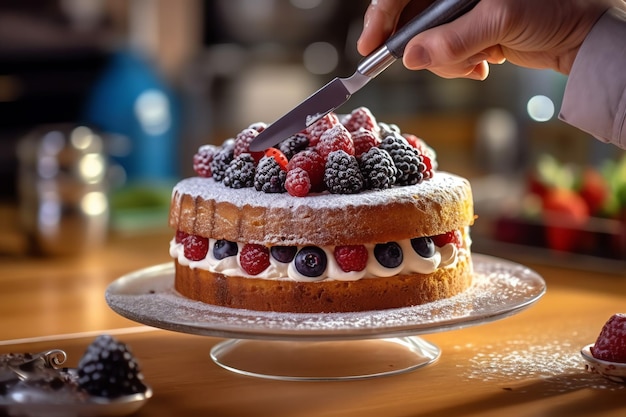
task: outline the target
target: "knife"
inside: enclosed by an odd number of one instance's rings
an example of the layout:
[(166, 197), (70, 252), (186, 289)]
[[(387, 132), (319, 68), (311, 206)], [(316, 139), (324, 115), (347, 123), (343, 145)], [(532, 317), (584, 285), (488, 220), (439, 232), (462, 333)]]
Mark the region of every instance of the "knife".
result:
[(301, 131), (343, 104), (357, 91), (403, 56), (406, 45), (415, 35), (426, 30), (449, 22), (459, 17), (472, 9), (479, 0), (437, 0), (396, 32), (380, 47), (361, 61), (353, 75), (347, 78), (335, 78), (285, 115), (270, 125), (254, 138), (249, 147), (251, 151), (262, 151), (275, 145), (294, 134)]

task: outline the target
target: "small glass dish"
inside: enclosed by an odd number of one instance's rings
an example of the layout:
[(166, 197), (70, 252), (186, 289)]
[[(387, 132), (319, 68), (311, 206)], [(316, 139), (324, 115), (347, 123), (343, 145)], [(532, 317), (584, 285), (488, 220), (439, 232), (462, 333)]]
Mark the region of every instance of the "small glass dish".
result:
[(581, 350), (581, 354), (587, 363), (585, 365), (588, 372), (597, 373), (612, 381), (620, 383), (626, 383), (626, 363), (611, 362), (595, 358), (590, 351), (593, 344), (585, 345)]

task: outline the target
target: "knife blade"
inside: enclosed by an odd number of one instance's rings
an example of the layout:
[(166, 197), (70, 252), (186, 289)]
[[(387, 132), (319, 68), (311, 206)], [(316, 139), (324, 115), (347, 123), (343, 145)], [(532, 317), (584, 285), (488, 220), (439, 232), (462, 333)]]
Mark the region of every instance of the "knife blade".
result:
[(396, 32), (380, 47), (361, 61), (353, 75), (346, 78), (335, 78), (310, 96), (292, 110), (268, 126), (254, 138), (250, 145), (250, 151), (262, 151), (275, 145), (294, 134), (301, 131), (348, 101), (350, 97), (397, 60), (403, 56), (406, 45), (415, 35), (426, 30), (449, 22), (461, 16), (473, 8), (479, 0), (437, 0)]

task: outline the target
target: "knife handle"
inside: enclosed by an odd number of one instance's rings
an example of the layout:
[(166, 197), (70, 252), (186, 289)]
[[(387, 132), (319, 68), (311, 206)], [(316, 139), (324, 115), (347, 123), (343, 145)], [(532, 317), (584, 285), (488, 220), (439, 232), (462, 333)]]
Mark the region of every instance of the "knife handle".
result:
[(432, 28), (452, 21), (463, 15), (469, 11), (477, 4), (479, 0), (438, 0), (433, 3), (427, 8), (402, 27), (385, 42), (385, 45), (391, 54), (397, 59), (403, 56), (406, 45), (413, 37), (422, 32)]

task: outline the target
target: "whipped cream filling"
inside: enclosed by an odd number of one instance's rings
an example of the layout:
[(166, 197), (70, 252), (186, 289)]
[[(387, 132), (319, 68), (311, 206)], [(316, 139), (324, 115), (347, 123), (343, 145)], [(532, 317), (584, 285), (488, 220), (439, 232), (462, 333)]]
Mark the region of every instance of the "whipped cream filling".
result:
[[(468, 254), (468, 249), (470, 245), (469, 234), (465, 233), (465, 243), (464, 248), (459, 248), (452, 243), (448, 243), (441, 247), (435, 246), (435, 252), (433, 256), (425, 258), (420, 255), (413, 249), (410, 239), (398, 241), (403, 253), (403, 260), (396, 268), (388, 268), (382, 265), (376, 258), (374, 251), (375, 244), (369, 244), (365, 245), (368, 252), (368, 260), (365, 270), (346, 272), (341, 269), (334, 256), (334, 246), (319, 247), (325, 252), (327, 259), (327, 267), (321, 275), (313, 277), (306, 276), (300, 273), (295, 266), (294, 260), (288, 263), (280, 262), (270, 255), (270, 266), (257, 275), (248, 275), (240, 265), (240, 254), (244, 244), (239, 242), (237, 255), (227, 257), (220, 260), (213, 257), (213, 250), (216, 240), (210, 238), (208, 253), (204, 259), (197, 261), (190, 260), (185, 257), (183, 244), (171, 239), (169, 251), (172, 258), (177, 260), (180, 265), (207, 270), (214, 273), (218, 273), (228, 276), (236, 276), (275, 280), (288, 280), (312, 282), (325, 280), (352, 281), (367, 278), (387, 277), (400, 274), (409, 274), (413, 273), (428, 274), (435, 272), (438, 268), (455, 267), (458, 257), (464, 253)], [(297, 246), (299, 251), (304, 246)]]

